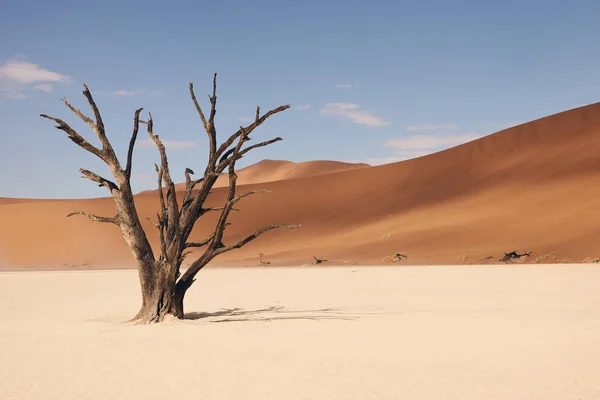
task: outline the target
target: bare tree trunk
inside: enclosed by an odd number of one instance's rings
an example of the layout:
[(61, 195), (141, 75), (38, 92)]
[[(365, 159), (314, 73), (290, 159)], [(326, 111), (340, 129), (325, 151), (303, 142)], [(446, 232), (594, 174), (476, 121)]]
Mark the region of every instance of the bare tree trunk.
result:
[(138, 313), (132, 321), (143, 324), (161, 322), (166, 318), (173, 317), (181, 320), (184, 316), (183, 302), (185, 293), (185, 289), (176, 286), (176, 277), (173, 273), (178, 266), (162, 262), (157, 262), (153, 279), (141, 285), (142, 295), (142, 305)]

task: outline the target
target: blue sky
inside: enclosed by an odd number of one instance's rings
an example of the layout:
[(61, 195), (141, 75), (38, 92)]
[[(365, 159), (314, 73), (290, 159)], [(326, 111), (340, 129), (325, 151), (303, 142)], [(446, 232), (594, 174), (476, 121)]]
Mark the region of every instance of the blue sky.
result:
[[(222, 139), (251, 117), (257, 104), (264, 110), (290, 103), (293, 108), (271, 119), (254, 133), (255, 140), (283, 136), (284, 141), (252, 153), (240, 166), (248, 165), (264, 158), (300, 161), (323, 159), (381, 164), (434, 152), (517, 124), (600, 100), (600, 55), (596, 38), (600, 37), (600, 2), (594, 1), (302, 1), (106, 1), (98, 2), (1, 0), (0, 11), (0, 197), (74, 198), (107, 196), (106, 190), (78, 176), (80, 166), (109, 176), (101, 162), (72, 143), (48, 121), (38, 117), (41, 112), (65, 119), (95, 144), (93, 133), (63, 106), (61, 97), (88, 112), (81, 90), (86, 81), (103, 113), (108, 135), (121, 156), (125, 155), (134, 110), (140, 106), (153, 113), (157, 133), (166, 141), (174, 178), (181, 181), (186, 166), (202, 172), (206, 156), (206, 136), (189, 97), (187, 83), (194, 81), (198, 97), (207, 108), (213, 72), (219, 73), (217, 128)], [(157, 158), (156, 150), (142, 142), (135, 151), (134, 190), (154, 188), (153, 164)]]

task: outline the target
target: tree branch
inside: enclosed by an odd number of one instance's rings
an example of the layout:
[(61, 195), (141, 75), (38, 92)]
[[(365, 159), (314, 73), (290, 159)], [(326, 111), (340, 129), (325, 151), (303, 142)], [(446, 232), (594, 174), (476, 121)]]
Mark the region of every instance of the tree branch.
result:
[(278, 137), (273, 139), (256, 144), (248, 147), (242, 150), (239, 155), (241, 159), (245, 154), (254, 149), (266, 146), (283, 140), (281, 137)]
[(217, 75), (215, 72), (213, 80), (213, 93), (209, 98), (211, 105), (211, 109), (208, 121), (207, 121), (194, 93), (193, 82), (190, 82), (189, 89), (192, 100), (206, 130), (209, 140), (209, 161), (208, 166), (210, 167), (214, 162), (216, 150), (216, 131), (214, 121), (216, 110), (216, 102), (217, 98), (216, 93), (216, 81)]
[(83, 174), (82, 178), (86, 178), (91, 180), (97, 183), (100, 187), (104, 186), (109, 189), (110, 192), (117, 191), (119, 190), (118, 186), (114, 183), (88, 170), (81, 168), (80, 171)]
[(77, 108), (73, 106), (68, 102), (66, 98), (62, 98), (63, 103), (74, 113), (84, 122), (88, 124), (95, 131), (96, 129), (96, 125), (93, 120), (86, 116)]
[(185, 173), (186, 182), (186, 186), (184, 198), (182, 205), (182, 210), (188, 203), (189, 205), (189, 199), (190, 201), (192, 191), (196, 184), (197, 184), (203, 180), (203, 178), (201, 178), (197, 180), (192, 180), (190, 176), (194, 174), (194, 171), (189, 168), (186, 168)]
[(277, 224), (273, 224), (261, 228), (252, 234), (248, 236), (242, 240), (233, 245), (229, 246), (222, 247), (215, 250), (214, 256), (230, 251), (234, 249), (238, 249), (242, 247), (248, 243), (254, 240), (266, 232), (274, 229), (281, 228), (293, 229), (300, 228), (300, 225)]
[(190, 242), (186, 243), (185, 248), (193, 248), (202, 247), (208, 244), (214, 237), (215, 236), (214, 233), (202, 241), (200, 242)]
[(74, 215), (82, 215), (86, 216), (93, 222), (112, 223), (119, 226), (120, 224), (118, 214), (114, 217), (105, 217), (99, 216), (92, 214), (90, 214), (84, 211), (76, 211), (67, 215), (67, 217), (70, 217)]
[(40, 114), (41, 117), (47, 119), (54, 121), (58, 124), (55, 128), (62, 130), (68, 134), (70, 140), (82, 148), (91, 153), (95, 155), (99, 158), (106, 162), (105, 157), (102, 151), (90, 143), (84, 138), (75, 131), (75, 130), (62, 120), (45, 114)]
[(231, 161), (236, 161), (252, 150), (258, 148), (266, 146), (283, 140), (281, 137), (278, 137), (273, 139), (256, 144), (248, 147), (239, 151), (235, 157), (231, 155), (236, 152), (236, 148), (233, 148), (227, 151), (221, 158), (217, 167), (216, 172), (218, 173), (222, 173), (229, 163)]
[(99, 110), (88, 87), (84, 83), (84, 89), (83, 93), (87, 100), (94, 114), (96, 120), (92, 127), (101, 142), (103, 146), (103, 151), (110, 155), (116, 159), (114, 152), (110, 143), (107, 137), (106, 137), (104, 124)]
[(146, 218), (155, 228), (159, 230), (161, 229), (160, 222), (158, 222), (156, 223), (151, 220), (150, 217), (146, 217)]
[[(159, 190), (162, 196), (162, 180), (166, 185), (167, 190), (166, 197), (166, 209), (167, 215), (163, 216), (165, 231), (166, 229), (167, 248), (171, 249), (171, 246), (179, 247), (180, 236), (179, 213), (179, 207), (176, 195), (175, 185), (171, 177), (165, 147), (158, 135), (153, 132), (153, 124), (152, 115), (149, 113), (149, 120), (140, 122), (147, 125), (147, 133), (157, 146), (160, 155), (161, 163), (161, 167), (155, 166), (160, 177)], [(162, 201), (164, 202), (164, 197)]]
[(167, 210), (164, 197), (164, 193), (162, 184), (163, 180), (163, 173), (162, 169), (155, 164), (155, 169), (157, 173), (157, 184), (159, 196), (160, 209), (160, 213), (158, 214), (159, 218), (158, 220), (160, 225), (164, 228), (168, 225), (168, 221), (166, 220), (167, 216)]
[(246, 197), (254, 194), (263, 193), (273, 193), (272, 191), (266, 190), (252, 190), (238, 196), (233, 199), (232, 200), (233, 205), (234, 204)]
[(243, 128), (241, 128), (227, 139), (226, 141), (222, 143), (216, 153), (216, 158), (220, 158), (233, 142), (241, 136), (244, 130), (248, 136), (256, 127), (261, 125), (271, 116), (290, 108), (290, 105), (283, 105), (269, 111), (264, 115), (262, 117), (258, 117), (259, 113), (259, 109), (257, 106), (257, 116), (255, 122)]
[(130, 140), (127, 156), (127, 161), (125, 173), (128, 180), (131, 176), (132, 166), (132, 159), (134, 148), (138, 133), (139, 129), (140, 118), (139, 117), (141, 112), (144, 108), (139, 108), (141, 109), (136, 110), (134, 117), (134, 124), (132, 136)]

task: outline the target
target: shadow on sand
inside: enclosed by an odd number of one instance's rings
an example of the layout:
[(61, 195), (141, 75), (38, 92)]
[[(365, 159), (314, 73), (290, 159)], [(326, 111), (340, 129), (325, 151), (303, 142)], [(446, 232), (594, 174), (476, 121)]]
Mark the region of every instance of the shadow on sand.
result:
[(194, 312), (186, 313), (184, 319), (191, 320), (209, 319), (212, 323), (235, 322), (267, 322), (279, 320), (311, 320), (315, 321), (328, 320), (356, 320), (362, 313), (345, 312), (341, 310), (328, 308), (311, 310), (291, 310), (281, 306), (272, 306), (263, 309), (247, 310), (239, 308), (224, 309), (213, 312)]

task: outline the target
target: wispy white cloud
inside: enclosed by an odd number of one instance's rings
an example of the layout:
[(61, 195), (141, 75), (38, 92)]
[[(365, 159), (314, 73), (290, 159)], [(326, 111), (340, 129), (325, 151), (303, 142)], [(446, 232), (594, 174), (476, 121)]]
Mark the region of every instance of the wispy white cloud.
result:
[(244, 122), (253, 122), (254, 120), (253, 118), (247, 117), (239, 117), (238, 120)]
[(135, 91), (127, 90), (120, 89), (113, 92), (112, 93), (113, 95), (118, 96), (133, 96), (138, 93), (139, 93), (139, 91)]
[(54, 85), (49, 83), (43, 83), (41, 84), (35, 85), (33, 88), (37, 90), (43, 91), (47, 93), (51, 93), (53, 91), (54, 87)]
[(374, 115), (373, 112), (360, 110), (359, 104), (349, 103), (326, 103), (320, 111), (323, 115), (342, 117), (350, 120), (355, 123), (373, 127), (381, 127), (389, 125), (390, 122), (381, 117)]
[(482, 136), (481, 134), (473, 133), (465, 133), (461, 134), (452, 134), (446, 135), (442, 134), (420, 135), (414, 135), (391, 139), (384, 144), (384, 147), (394, 149), (398, 151), (403, 151), (432, 150), (451, 147), (474, 140)]
[(339, 84), (335, 85), (336, 88), (347, 89), (357, 88), (359, 87), (359, 83), (354, 83), (356, 84)]
[(411, 132), (423, 131), (442, 130), (452, 130), (458, 128), (457, 124), (452, 123), (449, 123), (445, 124), (427, 124), (415, 125), (406, 127), (406, 131)]
[(485, 134), (475, 133), (463, 133), (459, 134), (429, 134), (413, 135), (391, 139), (385, 142), (382, 147), (390, 149), (392, 153), (391, 155), (379, 158), (369, 158), (358, 161), (367, 163), (373, 165), (380, 165), (416, 158), (440, 151), (481, 138)]
[(295, 106), (294, 108), (298, 110), (303, 111), (310, 109), (310, 104), (307, 104), (303, 105)]
[(38, 65), (22, 59), (13, 58), (0, 65), (0, 97), (12, 99), (18, 99), (27, 97), (25, 91), (33, 85), (33, 89), (51, 92), (53, 88), (52, 84), (61, 83), (69, 83), (72, 79), (68, 76), (43, 68)]
[[(161, 139), (164, 146), (168, 149), (174, 149), (172, 150), (180, 149), (196, 147), (198, 146), (198, 142), (188, 141), (181, 141), (175, 140)], [(150, 139), (144, 139), (137, 142), (144, 147), (155, 147), (155, 143)]]
[(143, 95), (156, 95), (161, 92), (157, 90), (151, 90), (143, 88), (141, 89), (132, 90), (120, 89), (109, 93), (112, 95), (118, 97), (129, 97)]
[(144, 95), (147, 96), (154, 96), (159, 94), (161, 92), (158, 90), (152, 90), (144, 88), (140, 89), (131, 90), (125, 89), (120, 89), (112, 91), (92, 90), (92, 93), (96, 96), (103, 96), (124, 97), (131, 97)]
[(70, 77), (65, 75), (42, 68), (36, 64), (31, 63), (23, 60), (9, 60), (0, 67), (0, 77), (21, 84), (30, 84), (40, 82), (58, 82), (65, 83), (70, 81)]

